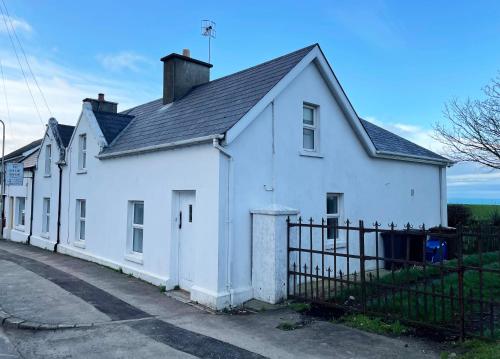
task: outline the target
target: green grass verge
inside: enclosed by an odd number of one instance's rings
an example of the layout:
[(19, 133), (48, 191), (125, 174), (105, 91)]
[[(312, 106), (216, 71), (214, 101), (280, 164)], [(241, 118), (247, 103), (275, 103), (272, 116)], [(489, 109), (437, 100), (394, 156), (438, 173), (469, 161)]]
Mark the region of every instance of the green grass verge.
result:
[(289, 304), (289, 308), (299, 313), (302, 313), (310, 311), (311, 307), (311, 305), (307, 303), (299, 302), (294, 302)]
[(497, 211), (500, 213), (500, 205), (472, 205), (468, 204), (470, 205), (463, 205), (471, 209), (473, 218), (478, 221), (485, 221), (489, 220), (494, 212)]
[[(378, 281), (373, 278), (366, 283), (366, 293), (368, 300), (367, 309), (372, 312), (388, 314), (407, 320), (416, 321), (443, 326), (456, 327), (458, 323), (457, 315), (458, 309), (458, 275), (454, 273), (444, 275), (441, 283), (440, 266), (428, 266), (425, 271), (420, 267), (413, 267), (392, 272), (382, 277)], [(468, 300), (472, 298), (479, 299), (481, 277), (478, 271), (468, 270), (464, 274), (464, 290), (465, 300), (464, 304), (466, 315), (480, 312), (479, 304)], [(482, 276), (483, 299), (487, 300), (492, 299), (497, 300), (500, 296), (500, 274), (484, 272)], [(483, 268), (500, 269), (500, 252), (489, 252), (482, 255)], [(359, 287), (353, 288), (352, 285), (350, 289), (343, 288), (334, 300), (339, 303), (343, 303), (350, 297), (359, 298), (361, 294)], [(479, 255), (464, 256), (464, 265), (475, 266), (480, 263)], [(457, 268), (456, 259), (444, 263), (445, 268)], [(497, 322), (493, 335), (500, 338), (500, 328)], [(485, 335), (490, 335), (488, 323), (484, 323)], [(392, 289), (390, 285), (406, 285), (406, 287)], [(489, 313), (487, 302), (483, 308), (483, 313)], [(431, 295), (433, 286), (436, 297)], [(415, 291), (425, 292), (429, 295), (424, 295)], [(427, 278), (426, 284), (422, 283)]]
[[(453, 358), (464, 359), (487, 359), (500, 358), (500, 341), (488, 341), (474, 340), (470, 340), (461, 344), (457, 344), (456, 351), (447, 351), (440, 354), (441, 359), (449, 359)], [(458, 351), (460, 354), (456, 355)]]
[(337, 320), (332, 322), (343, 324), (355, 328), (367, 331), (378, 334), (402, 335), (409, 332), (409, 328), (398, 321), (390, 322), (386, 322), (379, 318), (371, 317), (365, 315), (359, 314), (353, 314), (344, 316)]

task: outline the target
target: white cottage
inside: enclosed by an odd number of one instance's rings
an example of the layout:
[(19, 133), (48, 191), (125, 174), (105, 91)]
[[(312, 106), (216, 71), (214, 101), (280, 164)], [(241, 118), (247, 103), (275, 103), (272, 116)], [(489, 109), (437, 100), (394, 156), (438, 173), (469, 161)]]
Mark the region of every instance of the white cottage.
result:
[(3, 199), (4, 208), (2, 226), (2, 236), (13, 241), (20, 242), (29, 242), (32, 225), (32, 206), (33, 180), (36, 172), (35, 169), (39, 150), (42, 140), (36, 140), (10, 153), (4, 157), (5, 166), (9, 163), (22, 163), (24, 168), (22, 185), (9, 185), (5, 184), (4, 188)]
[[(163, 98), (117, 113), (117, 104), (105, 100), (103, 94), (97, 99), (85, 99), (81, 115), (67, 145), (64, 166), (52, 167), (50, 177), (62, 168), (60, 222), (60, 229), (52, 221), (48, 236), (61, 252), (117, 268), (155, 284), (188, 291), (192, 300), (216, 308), (236, 305), (255, 297), (272, 302), (283, 298), (283, 280), (280, 276), (286, 263), (286, 225), (283, 219), (288, 215), (327, 219), (332, 224), (361, 219), (367, 222), (424, 223), (428, 226), (446, 224), (446, 167), (450, 164), (448, 160), (358, 117), (317, 43), (316, 44), (239, 72), (210, 82), (210, 64), (191, 58), (188, 53), (164, 56)], [(50, 198), (50, 219), (54, 218), (55, 188), (46, 186), (36, 195), (34, 215), (44, 214), (44, 198)], [(40, 165), (48, 139), (43, 143), (37, 172), (48, 167)], [(44, 235), (39, 233), (36, 241), (43, 244)], [(345, 244), (340, 241), (336, 246), (340, 252)], [(43, 222), (35, 221), (37, 228), (43, 228)]]

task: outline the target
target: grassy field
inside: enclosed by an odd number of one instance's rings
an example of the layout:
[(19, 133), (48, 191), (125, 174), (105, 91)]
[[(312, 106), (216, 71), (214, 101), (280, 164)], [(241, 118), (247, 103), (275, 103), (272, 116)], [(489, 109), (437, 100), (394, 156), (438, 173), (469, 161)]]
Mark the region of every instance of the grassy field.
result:
[(467, 204), (469, 205), (463, 205), (471, 209), (474, 219), (481, 221), (488, 220), (491, 216), (491, 214), (496, 211), (495, 210), (499, 213), (500, 213), (500, 205), (471, 205)]

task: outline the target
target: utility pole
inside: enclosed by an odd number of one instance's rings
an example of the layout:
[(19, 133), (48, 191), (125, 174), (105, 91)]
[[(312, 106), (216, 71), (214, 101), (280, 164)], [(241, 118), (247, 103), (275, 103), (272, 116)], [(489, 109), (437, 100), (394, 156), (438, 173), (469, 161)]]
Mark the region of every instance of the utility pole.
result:
[(1, 195), (2, 206), (1, 219), (2, 223), (1, 224), (1, 230), (0, 237), (3, 237), (3, 233), (5, 218), (5, 177), (6, 179), (5, 172), (4, 160), (5, 150), (5, 123), (0, 118), (0, 122), (2, 126), (2, 149), (1, 168), (2, 172), (1, 183), (1, 189), (0, 187)]

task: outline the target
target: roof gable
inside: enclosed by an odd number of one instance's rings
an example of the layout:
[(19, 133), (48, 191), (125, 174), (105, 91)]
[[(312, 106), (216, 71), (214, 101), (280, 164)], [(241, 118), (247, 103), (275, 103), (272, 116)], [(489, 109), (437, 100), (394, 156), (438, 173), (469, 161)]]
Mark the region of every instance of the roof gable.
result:
[(109, 146), (105, 146), (98, 157), (106, 158), (159, 149), (224, 136), (226, 145), (231, 143), (283, 89), (287, 87), (305, 67), (314, 62), (338, 104), (348, 120), (353, 130), (370, 156), (443, 165), (450, 165), (449, 160), (370, 123), (366, 124), (359, 118), (318, 44), (315, 44), (228, 76), (217, 79), (195, 87), (182, 98), (170, 104), (164, 105), (161, 98), (125, 111), (120, 114), (134, 116), (115, 138), (113, 142), (108, 141)]
[(5, 155), (4, 159), (5, 161), (17, 159), (21, 159), (22, 160), (24, 156), (22, 155), (26, 152), (30, 151), (31, 154), (32, 150), (40, 146), (42, 142), (42, 139), (38, 139), (20, 148), (15, 150), (9, 154)]

